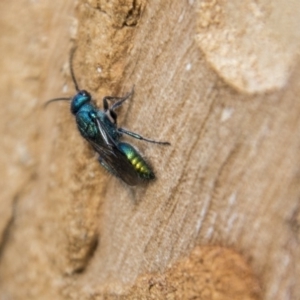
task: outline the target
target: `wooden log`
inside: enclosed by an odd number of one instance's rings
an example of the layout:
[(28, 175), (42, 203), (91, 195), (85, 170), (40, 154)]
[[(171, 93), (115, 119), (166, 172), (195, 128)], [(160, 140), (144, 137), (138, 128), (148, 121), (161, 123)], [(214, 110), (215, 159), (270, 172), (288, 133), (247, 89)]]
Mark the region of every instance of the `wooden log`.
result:
[[(15, 2), (3, 1), (0, 6), (3, 15), (0, 28), (1, 92), (1, 144), (0, 167), (2, 174), (0, 193), (0, 298), (9, 299), (300, 299), (299, 229), (300, 103), (297, 98), (300, 92), (298, 58), (299, 34), (290, 28), (297, 28), (299, 17), (296, 3), (271, 5), (267, 0), (262, 4), (215, 1), (87, 1), (46, 1), (40, 2), (19, 0)], [(69, 73), (69, 53), (74, 44), (77, 48), (73, 66), (80, 88), (90, 91), (98, 106), (102, 109), (102, 98), (107, 95), (122, 96), (135, 85), (135, 94), (118, 111), (118, 124), (151, 139), (169, 141), (172, 146), (161, 146), (123, 137), (136, 147), (155, 170), (156, 181), (130, 188), (100, 166), (94, 151), (80, 135), (67, 103), (59, 103), (43, 108), (45, 101), (51, 98), (73, 96), (76, 92)]]

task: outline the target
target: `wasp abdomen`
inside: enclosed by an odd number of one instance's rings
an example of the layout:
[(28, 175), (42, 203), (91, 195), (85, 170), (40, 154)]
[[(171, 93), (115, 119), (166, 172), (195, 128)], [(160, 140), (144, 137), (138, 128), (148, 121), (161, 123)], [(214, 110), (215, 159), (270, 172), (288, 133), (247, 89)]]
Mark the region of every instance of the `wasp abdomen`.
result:
[(136, 149), (129, 144), (120, 142), (118, 145), (119, 150), (123, 153), (124, 153), (128, 160), (131, 164), (140, 177), (146, 179), (153, 179), (156, 177), (155, 176), (149, 165), (146, 162), (141, 156)]

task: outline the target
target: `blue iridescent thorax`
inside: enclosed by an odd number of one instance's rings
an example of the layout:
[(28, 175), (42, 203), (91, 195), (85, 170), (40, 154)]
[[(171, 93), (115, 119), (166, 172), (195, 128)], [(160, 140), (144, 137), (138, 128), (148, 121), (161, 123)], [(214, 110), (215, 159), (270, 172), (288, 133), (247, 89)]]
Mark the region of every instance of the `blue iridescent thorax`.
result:
[(89, 103), (82, 105), (79, 111), (75, 114), (77, 126), (79, 130), (83, 137), (87, 139), (91, 139), (96, 141), (99, 137), (99, 130), (97, 125), (94, 121), (94, 120), (93, 116), (97, 114), (97, 110), (95, 108), (93, 104)]
[(103, 138), (100, 132), (99, 128), (99, 124), (97, 124), (97, 118), (100, 122), (101, 126), (105, 127), (105, 131), (108, 132), (112, 139), (116, 141), (120, 138), (121, 134), (117, 130), (116, 124), (112, 122), (109, 118), (106, 113), (98, 109), (91, 100), (91, 96), (85, 91), (81, 91), (73, 97), (71, 104), (71, 112), (75, 115), (78, 128), (83, 137), (89, 140), (92, 140), (96, 142), (103, 142)]

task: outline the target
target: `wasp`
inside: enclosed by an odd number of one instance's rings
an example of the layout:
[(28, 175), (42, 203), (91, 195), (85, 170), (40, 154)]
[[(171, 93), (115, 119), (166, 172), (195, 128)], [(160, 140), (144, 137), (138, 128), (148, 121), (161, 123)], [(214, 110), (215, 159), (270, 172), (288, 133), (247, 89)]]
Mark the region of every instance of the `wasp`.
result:
[(170, 142), (162, 142), (148, 139), (138, 134), (117, 126), (117, 114), (115, 110), (123, 104), (128, 99), (133, 95), (134, 88), (123, 97), (105, 96), (103, 99), (103, 110), (99, 109), (94, 102), (90, 93), (85, 90), (80, 90), (76, 79), (73, 67), (73, 60), (76, 48), (72, 48), (70, 56), (70, 73), (77, 93), (72, 97), (64, 97), (52, 99), (45, 103), (46, 107), (50, 103), (57, 101), (66, 100), (71, 101), (70, 109), (75, 118), (78, 129), (83, 138), (85, 138), (99, 155), (98, 160), (103, 167), (112, 174), (130, 186), (134, 186), (144, 181), (155, 179), (154, 173), (150, 166), (136, 149), (131, 144), (120, 141), (124, 134), (136, 139), (145, 141), (151, 143), (163, 145), (170, 145)]

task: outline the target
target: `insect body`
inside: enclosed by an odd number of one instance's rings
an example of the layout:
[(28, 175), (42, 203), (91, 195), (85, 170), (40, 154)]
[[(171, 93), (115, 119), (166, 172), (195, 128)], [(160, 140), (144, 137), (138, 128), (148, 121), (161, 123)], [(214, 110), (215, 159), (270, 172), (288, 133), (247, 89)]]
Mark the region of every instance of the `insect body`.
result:
[[(98, 159), (101, 165), (112, 174), (121, 179), (127, 184), (133, 186), (145, 180), (155, 179), (155, 175), (150, 167), (135, 148), (131, 145), (119, 140), (125, 134), (137, 139), (153, 143), (165, 145), (171, 145), (167, 142), (160, 142), (144, 138), (140, 135), (122, 128), (117, 128), (117, 115), (115, 111), (119, 106), (133, 94), (133, 89), (123, 97), (117, 97), (107, 96), (103, 98), (104, 111), (98, 109), (95, 105), (90, 94), (84, 90), (80, 90), (74, 75), (72, 64), (75, 49), (71, 52), (70, 61), (70, 66), (71, 74), (77, 93), (73, 98), (58, 98), (47, 101), (46, 105), (52, 102), (62, 100), (71, 100), (71, 113), (75, 116), (77, 125), (80, 133), (92, 146), (99, 155)], [(116, 101), (109, 107), (108, 101)]]

